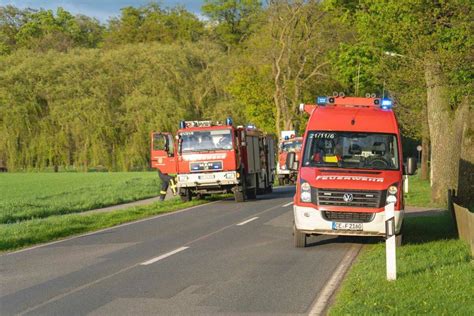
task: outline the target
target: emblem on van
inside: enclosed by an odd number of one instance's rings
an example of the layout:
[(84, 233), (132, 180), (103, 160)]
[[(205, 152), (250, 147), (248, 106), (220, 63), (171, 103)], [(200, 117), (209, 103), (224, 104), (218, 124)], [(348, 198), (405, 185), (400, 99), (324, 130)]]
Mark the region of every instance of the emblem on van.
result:
[(343, 196), (343, 200), (346, 202), (350, 202), (353, 201), (353, 195), (349, 193), (345, 193)]

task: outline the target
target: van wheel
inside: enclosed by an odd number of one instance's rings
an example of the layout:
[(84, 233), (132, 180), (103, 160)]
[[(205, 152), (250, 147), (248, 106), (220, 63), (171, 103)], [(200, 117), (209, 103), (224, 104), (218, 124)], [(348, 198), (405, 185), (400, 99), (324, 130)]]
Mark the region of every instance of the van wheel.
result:
[(297, 230), (295, 225), (293, 225), (293, 234), (294, 246), (297, 248), (302, 248), (306, 247), (306, 234), (301, 232)]
[(184, 202), (188, 202), (192, 200), (192, 191), (189, 189), (185, 189), (181, 192), (180, 196), (182, 201)]

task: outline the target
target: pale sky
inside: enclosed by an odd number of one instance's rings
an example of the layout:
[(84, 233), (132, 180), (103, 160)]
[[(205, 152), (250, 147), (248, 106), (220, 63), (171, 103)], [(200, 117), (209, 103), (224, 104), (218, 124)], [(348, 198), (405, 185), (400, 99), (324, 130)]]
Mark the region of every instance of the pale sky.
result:
[(159, 1), (141, 0), (48, 0), (0, 0), (0, 6), (8, 5), (12, 5), (20, 8), (24, 8), (28, 7), (37, 9), (41, 8), (54, 10), (58, 7), (62, 7), (66, 10), (74, 14), (82, 14), (99, 19), (101, 22), (105, 22), (112, 16), (116, 16), (120, 14), (120, 8), (128, 6), (132, 6), (136, 7), (145, 5), (151, 2), (156, 2), (160, 3), (162, 7), (172, 7), (178, 4), (185, 6), (186, 9), (200, 16), (200, 9), (204, 0), (163, 0)]

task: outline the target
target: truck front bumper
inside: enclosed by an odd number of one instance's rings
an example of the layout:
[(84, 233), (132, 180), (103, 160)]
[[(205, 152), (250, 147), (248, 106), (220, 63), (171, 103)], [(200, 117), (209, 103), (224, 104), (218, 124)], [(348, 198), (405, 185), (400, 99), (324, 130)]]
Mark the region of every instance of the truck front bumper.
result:
[(236, 171), (225, 171), (223, 172), (217, 172), (197, 173), (183, 174), (179, 174), (177, 178), (177, 187), (180, 188), (198, 187), (203, 186), (207, 187), (211, 186), (234, 185), (239, 184)]
[[(371, 221), (362, 223), (362, 230), (335, 230), (335, 221), (327, 220), (323, 215), (324, 212), (311, 207), (304, 207), (294, 205), (294, 218), (296, 229), (304, 233), (311, 234), (344, 235), (355, 236), (385, 236), (385, 212), (381, 212), (375, 213)], [(395, 210), (395, 229), (397, 235), (400, 232), (404, 214), (404, 210)], [(339, 220), (336, 222), (344, 222)]]

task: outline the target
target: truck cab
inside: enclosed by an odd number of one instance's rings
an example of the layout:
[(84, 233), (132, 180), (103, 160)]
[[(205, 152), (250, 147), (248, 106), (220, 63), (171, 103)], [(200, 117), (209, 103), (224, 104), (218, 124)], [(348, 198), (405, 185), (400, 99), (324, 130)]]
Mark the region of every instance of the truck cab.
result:
[(281, 139), (279, 144), (278, 159), (277, 172), (279, 185), (292, 184), (296, 184), (297, 174), (297, 170), (290, 168), (286, 168), (286, 162), (288, 153), (293, 152), (295, 153), (295, 160), (296, 164), (300, 159), (300, 155), (302, 146), (303, 137), (295, 137), (295, 131), (281, 131)]
[(303, 151), (298, 170), (298, 178), (294, 200), (294, 241), (296, 247), (306, 247), (306, 236), (319, 234), (365, 236), (385, 236), (385, 207), (390, 203), (394, 204), (396, 234), (400, 232), (404, 214), (402, 150), (400, 133), (395, 115), (392, 109), (391, 100), (377, 98), (337, 97), (318, 97), (317, 104), (302, 104), (299, 108), (310, 115), (303, 139)]
[(225, 124), (211, 121), (181, 121), (174, 142), (171, 133), (153, 132), (152, 137), (151, 166), (165, 173), (177, 174), (177, 187), (179, 194), (184, 201), (189, 201), (194, 196), (202, 196), (223, 193), (233, 193), (237, 202), (255, 198), (257, 194), (271, 192), (273, 183), (275, 167), (275, 154), (273, 138), (263, 133), (253, 126), (233, 126), (232, 120), (228, 118)]

